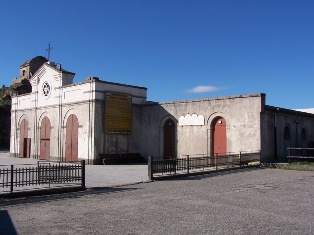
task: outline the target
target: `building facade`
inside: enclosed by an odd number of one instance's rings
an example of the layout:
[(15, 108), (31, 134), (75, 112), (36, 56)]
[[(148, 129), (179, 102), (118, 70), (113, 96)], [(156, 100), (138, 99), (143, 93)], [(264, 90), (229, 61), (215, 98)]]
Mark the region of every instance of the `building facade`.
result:
[(21, 157), (28, 157), (45, 160), (74, 161), (85, 159), (89, 165), (101, 163), (102, 155), (107, 154), (138, 153), (145, 158), (149, 156), (168, 158), (188, 156), (207, 156), (220, 155), (245, 151), (261, 151), (262, 161), (285, 161), (287, 156), (287, 146), (306, 147), (310, 141), (314, 139), (314, 115), (296, 111), (273, 107), (265, 104), (266, 94), (255, 94), (171, 102), (147, 102), (147, 89), (142, 87), (102, 81), (94, 77), (88, 78), (83, 82), (73, 84), (73, 79), (75, 74), (62, 69), (60, 64), (46, 62), (31, 76), (32, 93), (12, 98), (10, 151), (12, 156)]

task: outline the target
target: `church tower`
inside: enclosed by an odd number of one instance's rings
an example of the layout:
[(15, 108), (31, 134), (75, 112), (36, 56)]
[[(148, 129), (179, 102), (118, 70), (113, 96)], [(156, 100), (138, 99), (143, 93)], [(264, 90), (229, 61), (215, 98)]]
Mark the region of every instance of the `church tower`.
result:
[(44, 63), (48, 62), (48, 61), (45, 57), (41, 56), (37, 56), (23, 63), (20, 67), (20, 77), (18, 78), (14, 78), (13, 80), (13, 84), (17, 83), (21, 83), (21, 81), (25, 79), (29, 80), (32, 76)]

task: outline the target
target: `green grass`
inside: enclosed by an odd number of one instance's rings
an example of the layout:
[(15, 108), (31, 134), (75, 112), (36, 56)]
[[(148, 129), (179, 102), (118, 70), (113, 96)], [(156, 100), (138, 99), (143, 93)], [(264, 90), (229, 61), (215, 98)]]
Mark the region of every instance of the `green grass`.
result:
[(286, 170), (290, 170), (305, 171), (314, 171), (314, 162), (303, 161), (301, 162), (293, 162), (285, 167), (284, 169)]
[(286, 170), (290, 170), (303, 171), (314, 171), (314, 169), (303, 168), (291, 167), (286, 167), (282, 169)]
[(307, 165), (314, 166), (314, 162), (309, 162), (305, 161), (303, 162), (292, 162), (291, 165)]

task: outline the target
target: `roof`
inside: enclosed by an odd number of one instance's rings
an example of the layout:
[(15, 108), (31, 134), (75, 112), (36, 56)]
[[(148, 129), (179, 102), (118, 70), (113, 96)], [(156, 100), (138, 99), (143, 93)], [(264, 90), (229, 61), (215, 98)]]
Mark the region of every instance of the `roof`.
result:
[(58, 71), (60, 71), (64, 73), (73, 74), (75, 75), (75, 73), (68, 71), (62, 68), (61, 64), (56, 63), (52, 62), (48, 62), (47, 64), (46, 62), (46, 65)]
[(42, 56), (37, 56), (24, 62), (20, 67), (24, 67), (28, 65), (29, 65), (30, 62), (36, 60), (41, 60), (45, 62), (49, 61), (44, 57)]

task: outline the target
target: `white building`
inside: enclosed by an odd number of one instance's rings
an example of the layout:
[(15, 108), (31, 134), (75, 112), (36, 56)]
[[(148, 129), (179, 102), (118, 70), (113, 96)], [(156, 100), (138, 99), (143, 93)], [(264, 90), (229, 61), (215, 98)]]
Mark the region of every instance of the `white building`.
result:
[(286, 160), (288, 145), (306, 147), (310, 140), (314, 140), (314, 115), (306, 113), (269, 106), (265, 104), (266, 94), (255, 94), (160, 103), (146, 101), (147, 88), (102, 81), (97, 78), (88, 78), (84, 82), (73, 84), (73, 79), (75, 74), (62, 69), (60, 64), (48, 62), (42, 65), (33, 75), (30, 79), (33, 91), (29, 94), (17, 96), (12, 99), (11, 123), (11, 142), (10, 149), (11, 155), (18, 157), (29, 157), (37, 159), (68, 161), (75, 161), (86, 158), (88, 164), (96, 164), (101, 163), (103, 156), (138, 153), (145, 158), (151, 155), (158, 157), (179, 157), (185, 155), (196, 156), (203, 155), (208, 156), (245, 151), (261, 151), (263, 161)]

